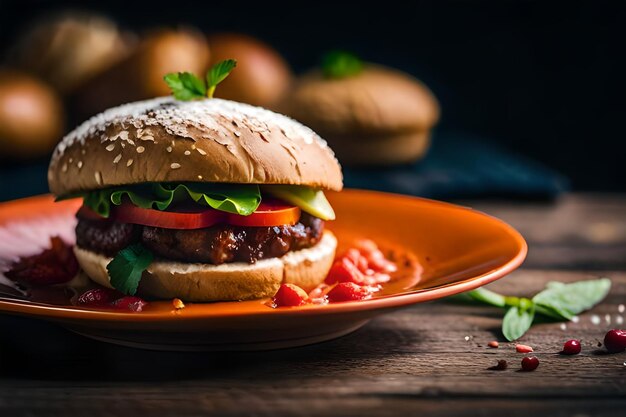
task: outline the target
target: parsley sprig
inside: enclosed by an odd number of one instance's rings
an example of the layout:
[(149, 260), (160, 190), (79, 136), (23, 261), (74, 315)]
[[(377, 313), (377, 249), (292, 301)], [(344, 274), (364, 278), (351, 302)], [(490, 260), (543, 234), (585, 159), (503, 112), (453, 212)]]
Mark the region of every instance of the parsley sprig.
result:
[(486, 304), (506, 309), (502, 324), (502, 332), (507, 340), (511, 341), (521, 338), (529, 329), (535, 320), (543, 318), (560, 321), (565, 320), (570, 320), (575, 316), (593, 307), (605, 298), (611, 288), (611, 281), (607, 278), (599, 278), (601, 279), (581, 281), (567, 284), (559, 282), (549, 282), (544, 290), (535, 295), (532, 299), (520, 297), (504, 296), (484, 288), (477, 289), (464, 294), (475, 301)]
[(153, 261), (154, 257), (152, 253), (140, 244), (133, 244), (121, 250), (106, 266), (110, 279), (111, 286), (121, 292), (128, 295), (134, 295), (136, 292), (143, 273)]
[(360, 73), (363, 69), (363, 63), (359, 57), (352, 53), (338, 50), (334, 50), (327, 53), (323, 56), (321, 68), (325, 78), (334, 79), (339, 79), (354, 76)]
[(186, 101), (208, 97), (212, 99), (217, 85), (227, 78), (230, 73), (236, 66), (237, 62), (233, 59), (227, 59), (216, 64), (208, 70), (205, 77), (206, 82), (191, 72), (185, 72), (169, 73), (164, 76), (164, 80), (170, 88), (174, 96), (177, 100)]

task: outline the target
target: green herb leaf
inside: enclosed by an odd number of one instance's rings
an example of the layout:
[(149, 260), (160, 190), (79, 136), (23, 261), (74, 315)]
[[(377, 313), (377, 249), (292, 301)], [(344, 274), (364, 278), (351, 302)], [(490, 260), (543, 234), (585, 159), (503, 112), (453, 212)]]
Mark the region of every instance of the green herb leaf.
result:
[(604, 299), (608, 293), (611, 287), (611, 281), (607, 278), (601, 278), (601, 279), (576, 282), (568, 284), (553, 282), (549, 283), (546, 289), (542, 291), (533, 297), (533, 301), (540, 307), (540, 311), (545, 314), (554, 318), (571, 320), (576, 315), (591, 308)]
[(532, 325), (535, 315), (535, 308), (532, 302), (531, 305), (526, 308), (515, 306), (509, 308), (504, 316), (502, 324), (502, 332), (506, 339), (510, 341), (517, 340), (525, 334)]
[(480, 302), (498, 307), (505, 307), (506, 305), (505, 297), (492, 291), (488, 290), (484, 288), (478, 288), (478, 289), (470, 291), (467, 294), (475, 300), (480, 301)]
[(334, 79), (339, 79), (354, 76), (360, 73), (363, 69), (363, 62), (355, 55), (348, 52), (335, 50), (337, 51), (332, 51), (325, 54), (322, 60), (322, 70), (324, 77)]
[(237, 61), (233, 59), (229, 59), (220, 62), (216, 64), (207, 72), (206, 77), (207, 84), (208, 88), (207, 93), (207, 97), (212, 98), (215, 90), (216, 86), (224, 80), (236, 66)]
[(109, 274), (111, 286), (124, 294), (133, 295), (136, 293), (143, 271), (145, 271), (153, 260), (153, 254), (140, 244), (135, 244), (127, 247), (119, 252), (106, 267)]
[(206, 97), (207, 89), (202, 80), (191, 73), (187, 72), (180, 72), (178, 73), (170, 73), (165, 75), (164, 79), (172, 91), (175, 98), (179, 100), (186, 101)]

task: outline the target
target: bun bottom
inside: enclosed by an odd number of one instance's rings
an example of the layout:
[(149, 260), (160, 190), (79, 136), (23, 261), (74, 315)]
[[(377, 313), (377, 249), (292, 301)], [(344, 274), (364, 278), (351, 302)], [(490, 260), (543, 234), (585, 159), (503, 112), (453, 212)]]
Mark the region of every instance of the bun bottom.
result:
[(353, 166), (384, 166), (414, 162), (424, 157), (430, 145), (430, 131), (420, 131), (407, 133), (369, 137), (333, 137), (329, 135), (324, 136), (327, 140), (342, 164)]
[[(166, 299), (177, 298), (192, 302), (229, 301), (265, 298), (273, 296), (282, 283), (291, 283), (299, 286), (309, 292), (324, 280), (333, 262), (337, 245), (336, 237), (329, 231), (325, 231), (321, 240), (313, 247), (288, 253), (282, 257), (260, 260), (253, 264), (241, 263), (230, 263), (218, 265), (174, 262), (158, 260), (152, 263), (144, 273), (137, 294), (150, 299)], [(74, 252), (82, 269), (92, 281), (112, 289), (106, 266), (112, 259), (76, 246)]]

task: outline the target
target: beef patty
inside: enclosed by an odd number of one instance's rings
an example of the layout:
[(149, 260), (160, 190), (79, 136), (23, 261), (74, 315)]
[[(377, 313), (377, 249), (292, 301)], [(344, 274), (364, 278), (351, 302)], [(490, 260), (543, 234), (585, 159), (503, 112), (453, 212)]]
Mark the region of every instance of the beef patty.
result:
[(268, 227), (242, 227), (222, 224), (203, 229), (187, 230), (168, 229), (115, 222), (107, 220), (92, 220), (79, 217), (76, 229), (77, 245), (82, 248), (111, 257), (130, 244), (140, 242), (158, 256), (170, 260), (216, 264), (232, 262), (242, 262), (253, 263), (258, 260), (282, 256), (288, 252), (314, 246), (321, 238), (325, 222), (303, 212), (300, 219), (295, 225), (287, 225)]

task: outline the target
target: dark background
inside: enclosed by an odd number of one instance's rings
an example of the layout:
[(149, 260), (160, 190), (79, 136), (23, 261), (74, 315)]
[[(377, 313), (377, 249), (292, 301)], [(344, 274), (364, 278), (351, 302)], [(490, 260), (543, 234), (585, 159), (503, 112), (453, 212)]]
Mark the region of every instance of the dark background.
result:
[(623, 126), (626, 113), (625, 84), (623, 80), (626, 73), (626, 2), (475, 1), (381, 2), (330, 3), (322, 2), (266, 2), (214, 1), (196, 2), (177, 0), (168, 2), (94, 1), (26, 1), (0, 0), (0, 50), (5, 51), (22, 29), (35, 18), (68, 8), (102, 11), (117, 20), (123, 28), (140, 30), (159, 25), (193, 24), (205, 32), (239, 31), (260, 37), (282, 52), (297, 72), (313, 66), (324, 51), (336, 48), (352, 50), (368, 60), (401, 68), (424, 80), (433, 90), (441, 102), (444, 114), (439, 129), (454, 129), (494, 140), (514, 151), (534, 158), (570, 176), (574, 189), (595, 190), (626, 190), (626, 142)]

